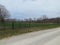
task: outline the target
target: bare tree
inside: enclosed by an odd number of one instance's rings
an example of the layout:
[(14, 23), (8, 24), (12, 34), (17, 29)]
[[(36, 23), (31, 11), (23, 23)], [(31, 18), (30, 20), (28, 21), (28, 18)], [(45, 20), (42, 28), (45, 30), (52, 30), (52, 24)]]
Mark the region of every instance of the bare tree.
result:
[(8, 11), (4, 6), (0, 4), (0, 20), (3, 24), (3, 29), (5, 29), (5, 19), (9, 17), (9, 15), (10, 15)]
[(4, 6), (0, 4), (0, 21), (3, 22), (4, 22), (4, 19), (9, 17), (10, 15), (8, 11)]
[(44, 20), (44, 19), (48, 19), (47, 15), (42, 15), (41, 19)]

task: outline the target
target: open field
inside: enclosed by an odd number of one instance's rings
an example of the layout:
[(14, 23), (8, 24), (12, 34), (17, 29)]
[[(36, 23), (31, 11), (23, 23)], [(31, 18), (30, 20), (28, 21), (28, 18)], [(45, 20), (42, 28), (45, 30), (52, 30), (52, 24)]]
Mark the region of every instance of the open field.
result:
[[(44, 28), (48, 28), (59, 27), (60, 25), (60, 24), (54, 23), (27, 23), (21, 22), (23, 23), (15, 22), (13, 24), (10, 22), (8, 23), (0, 23), (0, 29), (1, 27), (4, 28), (9, 28), (10, 29), (14, 26), (15, 29), (21, 28), (19, 29), (24, 28), (28, 28), (35, 27)], [(13, 25), (13, 26), (12, 27), (12, 25)]]
[[(0, 30), (0, 39), (8, 37), (15, 35), (17, 35), (30, 32), (42, 30), (47, 29), (60, 27), (60, 24), (46, 24), (34, 23), (15, 23), (14, 26), (15, 29), (13, 30), (14, 29), (10, 29), (6, 28), (5, 30)], [(6, 23), (8, 24), (6, 25), (5, 23), (5, 27), (11, 27), (11, 24)], [(0, 27), (2, 25), (1, 23)], [(19, 24), (20, 24), (20, 25), (19, 26)]]

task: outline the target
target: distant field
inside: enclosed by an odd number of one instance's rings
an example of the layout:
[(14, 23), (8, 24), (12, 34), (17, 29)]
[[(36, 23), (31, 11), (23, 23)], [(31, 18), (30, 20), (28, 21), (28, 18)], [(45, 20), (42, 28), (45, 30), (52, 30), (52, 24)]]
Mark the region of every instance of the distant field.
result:
[[(18, 28), (16, 29), (21, 28), (27, 28), (34, 27), (47, 28), (51, 28), (60, 26), (60, 24), (51, 24), (47, 23), (49, 24), (37, 23), (22, 23), (14, 22), (14, 27), (15, 29)], [(8, 29), (12, 28), (12, 23), (0, 23), (0, 29), (1, 27), (10, 28)]]
[[(12, 35), (17, 35), (30, 32), (41, 30), (53, 28), (60, 27), (60, 24), (48, 24), (36, 23), (14, 23), (14, 27), (15, 29), (14, 30), (10, 29), (7, 29), (12, 27), (12, 24), (10, 23), (5, 23), (5, 27), (9, 27), (4, 30), (0, 30), (0, 39), (7, 37), (14, 36)], [(4, 24), (0, 23), (0, 27), (3, 27)]]

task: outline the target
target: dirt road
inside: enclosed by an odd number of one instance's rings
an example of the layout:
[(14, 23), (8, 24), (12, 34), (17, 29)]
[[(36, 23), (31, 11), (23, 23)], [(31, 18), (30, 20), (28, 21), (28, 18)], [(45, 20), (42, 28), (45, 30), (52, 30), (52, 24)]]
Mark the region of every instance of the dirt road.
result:
[(54, 29), (50, 29), (42, 31), (33, 32), (29, 33), (16, 36), (12, 36), (12, 37), (0, 40), (0, 45), (60, 45), (60, 28), (56, 28)]

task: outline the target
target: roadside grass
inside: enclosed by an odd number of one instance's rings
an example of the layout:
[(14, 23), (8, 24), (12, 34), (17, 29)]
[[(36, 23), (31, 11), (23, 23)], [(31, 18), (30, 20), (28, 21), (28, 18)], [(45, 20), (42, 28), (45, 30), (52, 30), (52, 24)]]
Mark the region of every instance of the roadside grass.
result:
[[(9, 37), (16, 35), (20, 35), (20, 34), (32, 32), (37, 31), (48, 29), (60, 27), (60, 24), (44, 24), (36, 23), (38, 24), (34, 23), (29, 24), (31, 25), (25, 24), (23, 24), (21, 28), (16, 29), (12, 30), (12, 29), (0, 30), (0, 39), (6, 38)], [(17, 28), (19, 26), (15, 24)], [(23, 28), (23, 26), (24, 26), (24, 27)]]

